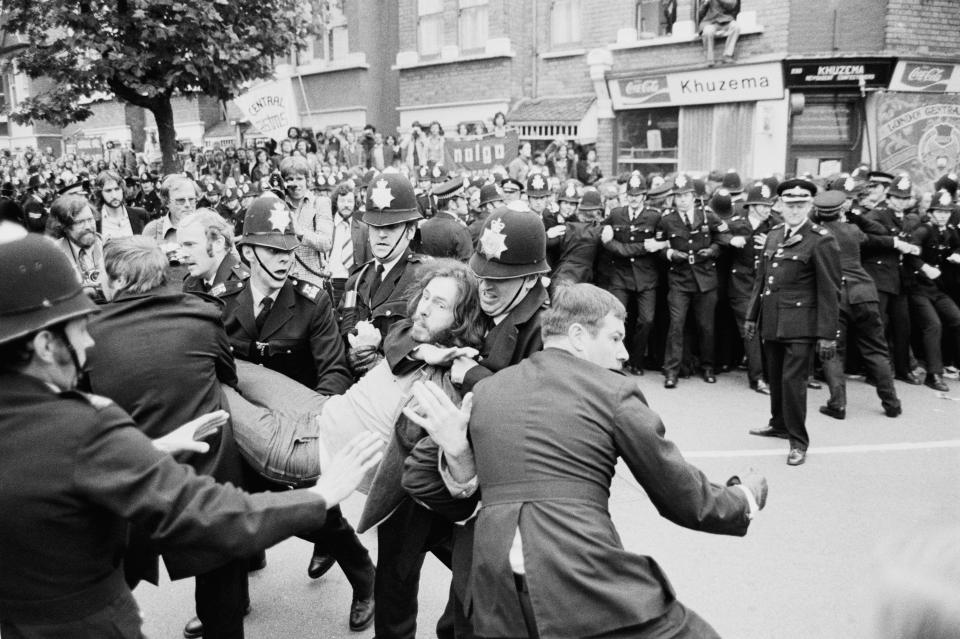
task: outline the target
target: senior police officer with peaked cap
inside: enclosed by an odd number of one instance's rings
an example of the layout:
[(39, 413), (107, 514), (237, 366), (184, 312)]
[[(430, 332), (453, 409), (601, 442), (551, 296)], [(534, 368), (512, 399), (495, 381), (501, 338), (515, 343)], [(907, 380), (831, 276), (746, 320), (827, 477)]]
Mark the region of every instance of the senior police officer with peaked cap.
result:
[[(140, 638), (142, 618), (124, 578), (121, 562), (130, 521), (151, 532), (151, 540), (169, 549), (192, 549), (202, 572), (202, 562), (223, 551), (243, 555), (324, 523), (326, 507), (349, 495), (325, 482), (308, 491), (298, 490), (267, 496), (249, 496), (232, 486), (199, 479), (189, 468), (178, 463), (163, 450), (203, 450), (203, 444), (166, 442), (154, 444), (140, 432), (127, 414), (107, 398), (74, 391), (76, 379), (92, 341), (86, 329), (87, 316), (97, 310), (82, 289), (65, 256), (40, 235), (31, 235), (5, 243), (0, 251), (0, 405), (0, 465), (5, 479), (0, 483), (0, 511), (6, 514), (0, 521), (0, 632), (9, 637), (98, 639), (102, 637)], [(182, 442), (191, 441), (199, 419), (178, 430)]]
[(770, 391), (771, 419), (766, 427), (750, 430), (753, 435), (788, 439), (791, 447), (786, 464), (796, 466), (804, 463), (809, 440), (805, 424), (807, 408), (807, 379), (816, 349), (822, 360), (827, 361), (836, 356), (841, 272), (838, 243), (829, 231), (809, 219), (817, 186), (805, 179), (795, 178), (782, 182), (776, 190), (783, 203), (784, 224), (775, 226), (767, 235), (746, 315), (745, 337), (749, 339), (758, 333), (762, 340)]

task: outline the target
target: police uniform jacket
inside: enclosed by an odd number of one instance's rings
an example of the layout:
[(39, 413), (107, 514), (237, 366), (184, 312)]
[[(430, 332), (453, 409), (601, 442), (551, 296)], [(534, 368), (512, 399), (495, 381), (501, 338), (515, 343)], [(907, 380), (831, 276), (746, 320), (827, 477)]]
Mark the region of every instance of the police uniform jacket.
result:
[(148, 194), (145, 194), (141, 191), (137, 196), (134, 201), (137, 206), (142, 208), (147, 211), (148, 215), (152, 220), (162, 215), (163, 205), (158, 193), (155, 190)]
[(837, 340), (841, 275), (839, 249), (836, 240), (824, 227), (806, 221), (790, 239), (784, 243), (785, 225), (778, 225), (768, 233), (747, 311), (747, 320), (759, 322), (759, 336), (765, 340), (789, 342), (812, 342), (818, 339)]
[[(960, 240), (955, 229), (941, 228), (935, 222), (927, 220), (915, 228), (911, 234), (911, 242), (921, 248), (920, 256), (909, 255), (904, 257), (905, 285), (910, 295), (919, 295), (929, 297), (937, 297), (945, 292), (944, 274), (950, 265), (947, 259), (951, 254), (960, 252)], [(941, 276), (933, 281), (923, 273), (922, 268), (924, 264), (941, 269)]]
[(466, 262), (472, 256), (474, 243), (466, 226), (447, 212), (438, 211), (435, 216), (423, 222), (419, 227), (420, 243), (420, 252), (426, 255), (437, 258), (451, 258)]
[[(345, 295), (341, 298), (338, 310), (338, 319), (340, 334), (344, 336), (353, 331), (359, 321), (370, 321), (382, 336), (386, 336), (394, 324), (407, 317), (407, 307), (411, 287), (417, 280), (418, 266), (428, 258), (408, 250), (398, 261), (389, 272), (384, 273), (384, 278), (372, 298), (370, 293), (376, 274), (376, 262), (372, 260), (357, 267), (345, 284)], [(348, 292), (355, 291), (355, 302), (353, 306), (349, 306)]]
[(822, 225), (836, 238), (839, 248), (842, 280), (841, 293), (841, 307), (845, 309), (848, 305), (869, 302), (877, 302), (879, 298), (875, 284), (873, 280), (863, 267), (860, 255), (861, 246), (868, 241), (867, 236), (856, 225), (838, 220), (822, 221)]
[(475, 385), (475, 404), (469, 423), (481, 494), (481, 509), (477, 516), (470, 587), (473, 625), (478, 636), (517, 637), (527, 636), (509, 556), (515, 533), (519, 529), (530, 601), (541, 637), (580, 638), (642, 623), (662, 615), (675, 597), (671, 584), (654, 559), (625, 550), (607, 509), (610, 489), (618, 458), (622, 458), (661, 514), (674, 523), (698, 531), (744, 536), (749, 524), (747, 499), (740, 489), (717, 486), (684, 460), (676, 446), (664, 438), (665, 428), (632, 379), (595, 365), (562, 350), (549, 348)]
[[(547, 292), (539, 281), (519, 304), (511, 310), (503, 320), (491, 328), (484, 338), (484, 344), (477, 361), (479, 365), (471, 368), (466, 374), (460, 388), (463, 393), (469, 392), (476, 383), (502, 369), (517, 363), (542, 348), (543, 342), (540, 333), (540, 315), (548, 304)], [(404, 374), (423, 363), (407, 357), (418, 344), (410, 335), (409, 322), (403, 322), (390, 332), (384, 342), (385, 357), (395, 374)]]
[(905, 217), (897, 217), (893, 210), (885, 203), (881, 204), (862, 215), (865, 219), (876, 223), (873, 240), (869, 245), (865, 245), (862, 254), (862, 262), (865, 269), (874, 280), (878, 291), (895, 295), (900, 294), (902, 282), (901, 269), (901, 253), (894, 248), (894, 238), (909, 242), (909, 236), (905, 228)]
[(208, 289), (202, 277), (188, 275), (183, 281), (183, 291), (193, 293), (208, 293), (218, 285), (230, 281), (241, 281), (249, 278), (249, 271), (236, 254), (231, 251), (226, 254), (220, 264), (214, 277), (212, 286)]
[[(26, 375), (2, 373), (0, 383), (0, 509), (0, 619), (32, 637), (141, 637), (139, 613), (133, 604), (126, 612), (129, 618), (107, 620), (105, 627), (85, 627), (79, 620), (105, 608), (128, 590), (123, 578), (121, 563), (129, 521), (148, 532), (159, 548), (188, 550), (202, 567), (204, 557), (212, 556), (214, 568), (223, 552), (241, 558), (290, 536), (319, 528), (325, 520), (324, 500), (306, 491), (289, 491), (279, 495), (248, 495), (229, 485), (218, 485), (210, 477), (198, 477), (193, 470), (156, 449), (123, 410), (108, 399), (72, 391), (58, 392), (44, 382)], [(135, 633), (117, 630), (132, 627)]]
[[(665, 211), (660, 218), (656, 231), (656, 240), (667, 241), (670, 249), (681, 252), (684, 259), (682, 262), (670, 260), (668, 268), (668, 281), (671, 289), (686, 292), (706, 292), (716, 289), (718, 285), (716, 262), (720, 247), (729, 244), (728, 226), (713, 212), (700, 206), (694, 206), (694, 228), (690, 229), (677, 209)], [(705, 249), (710, 252), (706, 255), (701, 255), (697, 253)]]
[(600, 244), (600, 236), (601, 226), (599, 222), (586, 222), (570, 221), (565, 224), (566, 231), (563, 235), (548, 240), (548, 246), (555, 242), (559, 247), (559, 257), (550, 278), (557, 282), (563, 281), (573, 283), (593, 283), (595, 270)]
[(598, 262), (598, 282), (608, 289), (617, 288), (629, 291), (642, 291), (654, 288), (658, 285), (659, 271), (655, 253), (650, 253), (642, 246), (645, 240), (654, 238), (661, 214), (658, 209), (647, 206), (643, 207), (634, 221), (630, 222), (629, 207), (614, 208), (610, 215), (603, 223), (612, 227), (614, 231), (613, 240), (601, 246)]
[(769, 217), (754, 229), (747, 216), (734, 215), (728, 223), (731, 236), (744, 236), (747, 242), (741, 250), (730, 246), (729, 248), (731, 259), (729, 285), (729, 299), (744, 299), (749, 298), (753, 288), (757, 264), (763, 249), (757, 247), (755, 238), (769, 233), (774, 224)]
[(353, 381), (346, 362), (343, 341), (338, 332), (329, 296), (315, 285), (289, 277), (279, 292), (260, 334), (257, 333), (250, 280), (230, 281), (211, 291), (224, 301), (223, 321), (235, 357), (259, 364), (283, 374), (324, 395), (342, 394)]

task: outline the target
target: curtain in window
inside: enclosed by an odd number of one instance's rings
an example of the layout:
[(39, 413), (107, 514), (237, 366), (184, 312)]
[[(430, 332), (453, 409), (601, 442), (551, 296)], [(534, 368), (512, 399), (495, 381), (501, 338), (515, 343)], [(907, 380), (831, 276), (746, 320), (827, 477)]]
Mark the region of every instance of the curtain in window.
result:
[(716, 105), (682, 107), (680, 111), (679, 169), (683, 171), (709, 171), (715, 169), (723, 171), (733, 167), (742, 172), (752, 166), (752, 143), (755, 102), (742, 102)]

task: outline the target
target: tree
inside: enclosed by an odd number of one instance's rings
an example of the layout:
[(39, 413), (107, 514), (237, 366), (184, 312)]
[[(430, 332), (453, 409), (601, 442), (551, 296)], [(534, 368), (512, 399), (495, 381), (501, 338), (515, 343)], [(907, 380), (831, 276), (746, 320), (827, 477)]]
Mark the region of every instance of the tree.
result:
[(304, 46), (323, 29), (323, 2), (314, 0), (76, 0), (8, 0), (3, 3), (4, 29), (22, 36), (29, 44), (10, 57), (17, 70), (33, 78), (47, 77), (54, 81), (49, 89), (21, 101), (10, 116), (21, 125), (40, 118), (62, 126), (85, 119), (93, 114), (82, 98), (105, 93), (153, 112), (157, 125), (164, 172), (177, 171), (176, 141), (171, 100), (174, 95), (203, 93), (227, 101), (249, 82), (273, 76), (275, 61)]

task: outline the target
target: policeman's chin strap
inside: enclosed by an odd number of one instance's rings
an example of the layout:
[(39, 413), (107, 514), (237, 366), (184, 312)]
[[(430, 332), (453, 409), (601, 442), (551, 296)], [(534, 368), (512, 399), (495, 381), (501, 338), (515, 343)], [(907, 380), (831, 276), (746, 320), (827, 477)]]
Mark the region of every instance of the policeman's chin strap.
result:
[(275, 281), (282, 282), (286, 279), (286, 275), (280, 276), (277, 275), (264, 264), (259, 256), (258, 249), (260, 247), (253, 246), (253, 253), (259, 265), (264, 272), (266, 272), (269, 277)]
[(405, 224), (404, 231), (400, 234), (388, 253), (388, 256), (392, 254), (395, 249), (399, 244), (399, 243), (404, 237), (406, 233), (407, 228)]

